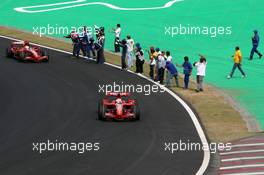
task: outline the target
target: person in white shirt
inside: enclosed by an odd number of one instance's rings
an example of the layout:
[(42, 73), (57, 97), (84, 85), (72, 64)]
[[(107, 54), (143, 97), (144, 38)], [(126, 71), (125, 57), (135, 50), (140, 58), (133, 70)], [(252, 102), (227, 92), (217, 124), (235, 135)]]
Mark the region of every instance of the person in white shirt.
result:
[[(165, 58), (166, 62), (172, 62), (172, 57), (170, 53), (170, 51), (166, 51), (166, 53)], [(166, 68), (166, 80), (170, 81), (172, 80), (169, 80), (170, 74), (170, 73)]]
[(117, 24), (116, 29), (113, 29), (113, 33), (115, 34), (115, 39), (114, 44), (115, 52), (120, 52), (120, 43), (121, 29), (121, 25), (119, 24)]
[(162, 52), (159, 52), (158, 59), (157, 58), (158, 65), (157, 63), (158, 67), (157, 65), (158, 69), (158, 81), (161, 83), (159, 84), (163, 84), (164, 78), (164, 74), (166, 63), (165, 56), (164, 58), (165, 54), (163, 50)]
[(134, 41), (129, 34), (127, 37), (127, 58), (128, 68), (131, 68), (133, 65), (133, 57), (134, 45)]
[(200, 56), (200, 61), (198, 62), (196, 62), (192, 65), (197, 68), (197, 87), (196, 92), (199, 92), (204, 90), (203, 87), (203, 81), (206, 74), (206, 70), (207, 62), (205, 57), (201, 55)]
[(166, 60), (167, 61), (172, 62), (172, 56), (171, 56), (169, 51), (166, 52), (166, 58), (165, 56)]

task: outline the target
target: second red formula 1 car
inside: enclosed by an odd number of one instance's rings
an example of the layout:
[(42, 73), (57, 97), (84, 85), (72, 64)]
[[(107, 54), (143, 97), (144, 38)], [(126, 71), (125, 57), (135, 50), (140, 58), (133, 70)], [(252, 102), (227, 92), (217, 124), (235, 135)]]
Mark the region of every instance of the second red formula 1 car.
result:
[(99, 102), (98, 107), (98, 119), (101, 120), (113, 119), (116, 120), (140, 120), (140, 112), (139, 108), (138, 103), (135, 99), (131, 99), (130, 94), (128, 93), (117, 93), (109, 92), (111, 93), (107, 93), (105, 97)]
[(18, 60), (23, 61), (40, 62), (45, 62), (49, 61), (49, 57), (46, 52), (41, 50), (40, 47), (34, 46), (30, 46), (29, 42), (27, 41), (22, 41), (20, 42), (12, 42), (10, 47), (6, 49), (6, 56), (15, 58)]

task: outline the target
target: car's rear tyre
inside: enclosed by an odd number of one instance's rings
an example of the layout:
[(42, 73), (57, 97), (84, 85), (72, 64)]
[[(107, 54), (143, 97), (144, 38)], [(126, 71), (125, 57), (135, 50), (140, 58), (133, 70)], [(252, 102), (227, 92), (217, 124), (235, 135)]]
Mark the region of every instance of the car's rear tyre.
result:
[(47, 59), (43, 59), (42, 62), (47, 62), (45, 63), (49, 62), (49, 56), (47, 56)]
[(98, 120), (106, 120), (105, 113), (105, 108), (103, 104), (103, 100), (100, 100), (98, 104)]
[(46, 56), (47, 58), (48, 59), (43, 59), (42, 62), (49, 62), (49, 55), (47, 51), (46, 50), (42, 50), (41, 52), (41, 56), (44, 56), (42, 57)]
[(136, 102), (133, 110), (134, 114), (135, 115), (134, 120), (140, 120), (140, 109), (138, 103)]
[(13, 57), (13, 55), (12, 51), (8, 48), (6, 48), (6, 57), (9, 58)]
[(41, 52), (41, 56), (48, 56), (47, 51), (46, 50), (42, 50)]

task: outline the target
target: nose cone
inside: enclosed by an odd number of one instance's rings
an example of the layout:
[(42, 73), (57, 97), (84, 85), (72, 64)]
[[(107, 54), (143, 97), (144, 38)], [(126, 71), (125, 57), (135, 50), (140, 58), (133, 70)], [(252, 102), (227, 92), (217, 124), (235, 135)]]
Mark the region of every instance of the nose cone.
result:
[(119, 116), (123, 115), (123, 110), (122, 105), (117, 105), (116, 108), (116, 114)]

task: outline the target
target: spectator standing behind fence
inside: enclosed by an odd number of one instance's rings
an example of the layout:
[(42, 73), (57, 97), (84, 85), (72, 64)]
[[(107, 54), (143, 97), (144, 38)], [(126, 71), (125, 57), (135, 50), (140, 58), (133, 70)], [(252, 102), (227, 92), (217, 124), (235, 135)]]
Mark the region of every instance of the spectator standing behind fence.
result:
[(257, 49), (259, 45), (260, 40), (259, 35), (257, 30), (254, 30), (254, 36), (252, 38), (252, 49), (250, 55), (250, 60), (253, 60), (254, 53), (258, 54), (260, 60), (262, 57), (262, 55)]
[(120, 44), (121, 30), (121, 25), (119, 24), (118, 23), (115, 29), (113, 27), (112, 31), (115, 35), (114, 46), (115, 52), (118, 52), (116, 53), (120, 52)]
[(200, 61), (198, 62), (196, 62), (192, 65), (197, 68), (196, 81), (197, 79), (197, 87), (195, 91), (198, 92), (205, 90), (203, 88), (203, 81), (206, 74), (206, 70), (207, 62), (205, 57), (201, 55), (200, 56)]
[(124, 38), (121, 42), (120, 44), (119, 42), (119, 46), (122, 47), (121, 62), (122, 69), (125, 70), (127, 69), (126, 61), (127, 51), (127, 47), (128, 49), (127, 44), (126, 38), (125, 40)]
[(127, 37), (127, 58), (128, 68), (131, 68), (133, 65), (133, 57), (134, 45), (134, 41), (129, 34)]
[(150, 47), (150, 50), (147, 50), (147, 51), (149, 55), (150, 62), (149, 63), (150, 68), (149, 75), (152, 80), (154, 80), (154, 69), (156, 64), (157, 52), (156, 53), (154, 47)]
[(166, 80), (166, 87), (171, 87), (171, 82), (174, 76), (175, 79), (176, 85), (178, 87), (179, 87), (178, 76), (178, 72), (176, 67), (169, 58), (168, 60), (167, 58), (165, 69), (166, 67), (166, 69), (168, 73)]
[(184, 63), (181, 65), (176, 64), (178, 65), (176, 66), (183, 67), (184, 81), (184, 89), (188, 89), (189, 87), (189, 77), (191, 76), (192, 72), (192, 65), (189, 61), (189, 59), (186, 55), (184, 58)]
[(246, 76), (246, 75), (243, 70), (242, 67), (242, 54), (239, 47), (237, 46), (235, 49), (235, 53), (233, 57), (234, 59), (234, 64), (230, 74), (226, 77), (229, 79), (232, 78), (233, 75), (236, 69), (238, 68), (242, 75), (242, 78), (245, 78)]
[(164, 75), (166, 63), (165, 58), (165, 52), (163, 51), (161, 52), (159, 52), (159, 53), (157, 61), (158, 65), (157, 63), (158, 67), (158, 75), (157, 80), (161, 83), (159, 84), (163, 84), (164, 79)]
[(143, 66), (145, 61), (144, 58), (144, 53), (139, 43), (136, 43), (135, 53), (136, 59), (136, 73), (141, 73), (142, 75), (143, 71)]

